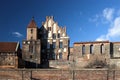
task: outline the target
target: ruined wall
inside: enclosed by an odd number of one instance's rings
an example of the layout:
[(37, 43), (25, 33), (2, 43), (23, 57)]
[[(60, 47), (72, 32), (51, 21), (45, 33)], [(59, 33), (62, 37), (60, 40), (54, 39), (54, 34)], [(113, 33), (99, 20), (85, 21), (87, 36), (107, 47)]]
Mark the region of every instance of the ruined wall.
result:
[[(98, 62), (101, 63), (105, 63), (109, 64), (110, 58), (110, 43), (108, 42), (81, 42), (79, 43), (75, 43), (74, 46), (74, 60), (76, 64), (75, 63), (76, 67), (85, 67), (89, 65), (90, 64), (94, 64), (95, 62), (98, 63)], [(103, 47), (101, 50), (101, 45), (103, 45)], [(84, 54), (83, 51), (83, 45), (84, 47)], [(92, 50), (90, 46), (92, 45)], [(82, 65), (79, 65), (80, 64)]]
[(73, 64), (73, 62), (72, 61), (60, 60), (62, 61), (58, 60), (49, 60), (49, 65), (51, 68), (64, 69), (71, 69)]
[(110, 68), (115, 68), (120, 69), (120, 59), (110, 59)]
[(17, 68), (19, 66), (18, 61), (19, 63), (18, 58), (15, 54), (17, 53), (12, 52), (14, 53), (10, 52), (12, 53), (4, 53), (0, 54), (0, 68)]
[(120, 42), (114, 42), (113, 45), (113, 57), (119, 58), (120, 56)]

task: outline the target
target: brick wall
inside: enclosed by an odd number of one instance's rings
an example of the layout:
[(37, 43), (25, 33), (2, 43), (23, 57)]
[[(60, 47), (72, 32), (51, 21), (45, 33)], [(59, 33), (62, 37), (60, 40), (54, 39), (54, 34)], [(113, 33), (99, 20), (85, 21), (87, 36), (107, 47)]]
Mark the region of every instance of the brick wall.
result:
[(120, 55), (119, 52), (120, 54), (120, 43), (113, 43), (113, 57), (117, 57), (116, 58), (118, 57), (119, 59)]
[[(103, 62), (107, 65), (109, 64), (110, 56), (110, 43), (106, 42), (82, 42), (84, 43), (80, 42), (82, 43), (76, 43), (74, 44), (74, 48), (73, 49), (75, 54), (74, 55), (74, 59), (76, 63), (76, 67), (88, 67), (90, 63), (91, 64), (95, 64), (96, 61)], [(105, 45), (104, 46), (102, 50), (102, 54), (101, 51), (101, 45)], [(82, 51), (83, 45), (85, 46), (84, 49), (84, 55), (83, 53), (83, 49)], [(90, 47), (92, 44), (93, 48), (94, 49), (89, 49), (92, 47)], [(90, 66), (93, 67), (95, 66)], [(82, 65), (79, 65), (80, 64)]]
[(8, 69), (10, 70), (0, 70), (0, 80), (120, 80), (120, 70), (116, 70), (112, 69), (113, 70), (105, 69), (87, 69), (71, 70), (66, 70), (50, 69), (24, 69), (14, 70)]
[(60, 60), (49, 60), (49, 67), (53, 68), (62, 69), (68, 69), (72, 68), (73, 62), (72, 61)]

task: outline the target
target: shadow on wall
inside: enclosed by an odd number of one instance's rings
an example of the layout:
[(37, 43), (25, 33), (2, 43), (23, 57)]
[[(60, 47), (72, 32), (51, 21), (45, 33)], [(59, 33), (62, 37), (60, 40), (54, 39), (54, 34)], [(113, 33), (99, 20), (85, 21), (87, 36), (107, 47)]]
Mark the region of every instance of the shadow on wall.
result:
[(90, 62), (85, 68), (108, 68), (108, 66), (106, 62), (107, 61), (97, 60), (97, 58), (94, 62)]
[[(39, 29), (38, 30), (39, 34), (38, 32), (38, 39), (42, 40), (41, 41), (41, 53), (40, 51), (41, 57), (40, 56), (41, 62), (41, 67), (44, 68), (49, 68), (49, 59), (50, 57), (47, 51), (47, 47), (48, 41), (47, 43), (48, 35), (48, 30), (46, 29), (45, 28), (42, 24), (42, 27)], [(51, 46), (51, 45), (50, 44), (50, 46)], [(48, 56), (49, 56), (49, 57), (48, 58)]]
[(33, 62), (28, 61), (24, 61), (25, 65), (25, 68), (36, 68), (41, 67), (41, 65)]

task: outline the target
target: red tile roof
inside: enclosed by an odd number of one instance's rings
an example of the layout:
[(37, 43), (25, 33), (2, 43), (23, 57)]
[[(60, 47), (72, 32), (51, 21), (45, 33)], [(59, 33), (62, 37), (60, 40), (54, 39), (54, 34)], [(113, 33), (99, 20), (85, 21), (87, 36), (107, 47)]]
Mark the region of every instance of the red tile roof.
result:
[(29, 24), (28, 23), (28, 28), (37, 28), (37, 26), (34, 19), (33, 18)]
[(0, 52), (15, 52), (17, 47), (17, 44), (19, 43), (15, 42), (0, 42)]

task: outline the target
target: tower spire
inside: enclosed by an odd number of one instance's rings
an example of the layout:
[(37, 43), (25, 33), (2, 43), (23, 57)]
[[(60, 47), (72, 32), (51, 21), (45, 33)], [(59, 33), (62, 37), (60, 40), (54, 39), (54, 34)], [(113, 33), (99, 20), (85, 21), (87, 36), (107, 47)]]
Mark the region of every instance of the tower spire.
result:
[(32, 18), (32, 19), (28, 25), (28, 28), (36, 28), (37, 27), (36, 23), (34, 19), (34, 15)]
[(34, 16), (32, 16), (32, 20), (34, 20)]

